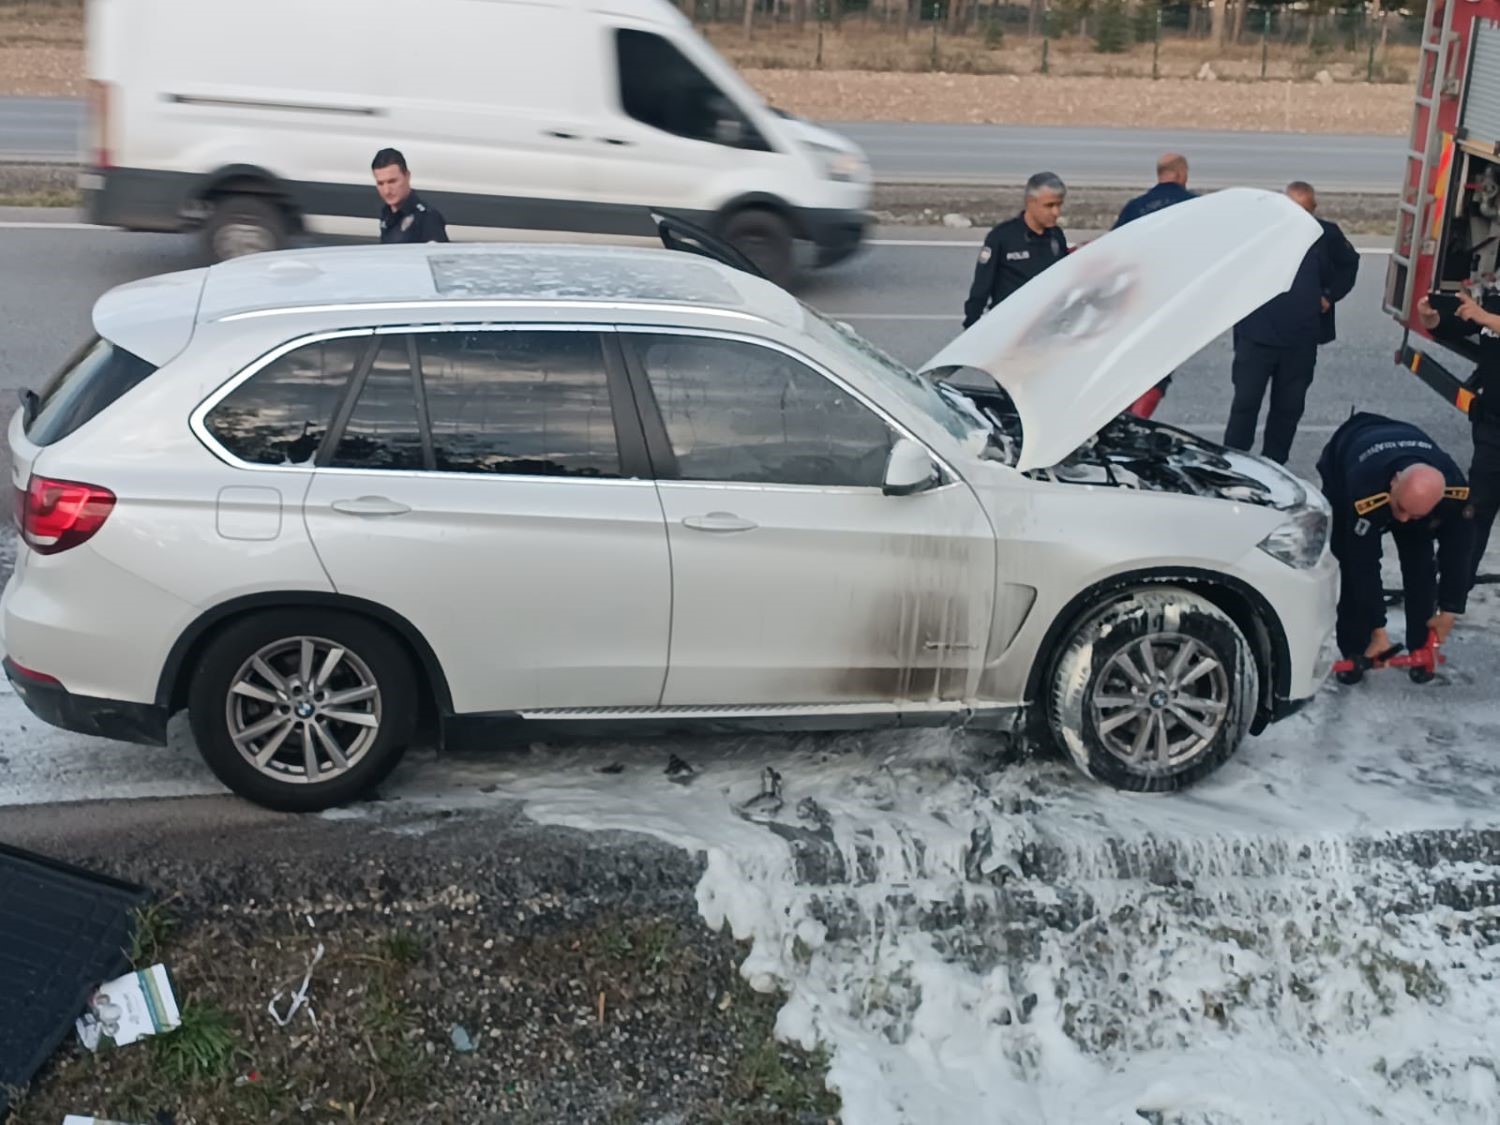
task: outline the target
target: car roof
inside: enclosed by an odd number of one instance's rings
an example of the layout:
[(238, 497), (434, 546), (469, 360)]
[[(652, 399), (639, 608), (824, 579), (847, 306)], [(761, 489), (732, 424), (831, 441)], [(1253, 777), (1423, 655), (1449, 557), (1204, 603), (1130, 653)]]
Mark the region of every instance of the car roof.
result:
[(478, 305), (557, 306), (679, 305), (751, 315), (789, 325), (801, 323), (801, 312), (793, 298), (772, 284), (712, 260), (685, 252), (606, 245), (428, 243), (411, 245), (328, 247), (244, 256), (208, 268), (195, 319), (203, 323), (328, 308), (410, 305), (464, 309)]

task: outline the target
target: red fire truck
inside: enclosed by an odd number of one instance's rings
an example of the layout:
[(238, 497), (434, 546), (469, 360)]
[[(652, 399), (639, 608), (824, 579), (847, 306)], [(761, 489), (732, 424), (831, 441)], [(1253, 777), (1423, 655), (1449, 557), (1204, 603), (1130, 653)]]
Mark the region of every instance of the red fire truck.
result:
[[(1395, 243), (1387, 277), (1384, 307), (1406, 330), (1398, 361), (1465, 412), (1472, 396), (1466, 387), (1414, 344), (1412, 334), (1430, 338), (1414, 311), (1422, 295), (1429, 295), (1435, 306), (1454, 301), (1458, 289), (1494, 285), (1500, 244), (1500, 0), (1428, 0)], [(1446, 344), (1471, 360), (1476, 357), (1474, 343)]]

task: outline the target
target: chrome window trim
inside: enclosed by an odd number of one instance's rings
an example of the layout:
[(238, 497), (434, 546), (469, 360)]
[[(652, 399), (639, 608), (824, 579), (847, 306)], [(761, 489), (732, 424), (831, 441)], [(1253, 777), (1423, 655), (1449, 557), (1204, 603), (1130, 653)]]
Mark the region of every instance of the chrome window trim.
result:
[(642, 485), (654, 487), (654, 481), (638, 477), (576, 477), (528, 474), (487, 474), (399, 469), (374, 469), (304, 465), (266, 465), (244, 461), (222, 444), (206, 427), (206, 417), (228, 396), (270, 364), (298, 348), (332, 339), (435, 332), (499, 331), (552, 331), (587, 332), (611, 335), (616, 331), (610, 324), (517, 321), (501, 323), (418, 325), (334, 330), (303, 335), (275, 347), (243, 368), (199, 403), (189, 417), (190, 429), (209, 452), (231, 467), (252, 472), (284, 473), (288, 472), (402, 476), (464, 480), (497, 480), (595, 485)]
[[(189, 416), (190, 429), (209, 452), (231, 467), (247, 471), (379, 475), (468, 480), (479, 479), (595, 485), (670, 485), (730, 491), (747, 491), (869, 495), (884, 494), (879, 486), (827, 486), (771, 483), (664, 480), (636, 477), (595, 478), (524, 474), (485, 474), (301, 465), (265, 465), (244, 461), (221, 444), (206, 427), (207, 415), (238, 388), (270, 364), (301, 347), (330, 340), (419, 333), (490, 331), (541, 331), (668, 335), (722, 340), (768, 348), (801, 363), (857, 400), (893, 431), (921, 446), (948, 476), (948, 482), (928, 491), (935, 493), (966, 483), (950, 462), (881, 405), (820, 362), (793, 347), (767, 337), (718, 329), (610, 322), (489, 321), (433, 324), (422, 323), (328, 330), (305, 334), (276, 346), (240, 370), (202, 400)], [(756, 317), (744, 317), (759, 323), (771, 323)], [(431, 308), (429, 302), (414, 307)]]

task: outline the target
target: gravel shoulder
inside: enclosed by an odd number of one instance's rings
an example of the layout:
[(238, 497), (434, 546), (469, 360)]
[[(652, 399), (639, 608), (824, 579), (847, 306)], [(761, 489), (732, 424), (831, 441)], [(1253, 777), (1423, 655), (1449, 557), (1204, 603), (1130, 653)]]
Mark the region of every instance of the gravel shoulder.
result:
[[(421, 819), (392, 808), (375, 822), (276, 816), (228, 799), (94, 804), (86, 817), (58, 807), (6, 810), (7, 841), (153, 888), (158, 902), (142, 914), (133, 961), (167, 963), (186, 1011), (178, 1033), (92, 1056), (72, 1038), (19, 1102), (13, 1125), (54, 1125), (68, 1112), (153, 1122), (165, 1110), (177, 1125), (337, 1121), (822, 1123), (837, 1113), (838, 1099), (824, 1089), (825, 1061), (775, 1041), (771, 1030), (781, 998), (753, 993), (736, 973), (746, 951), (727, 934), (708, 931), (697, 914), (693, 890), (702, 868), (693, 855), (634, 835), (541, 829), (512, 810)], [(266, 1005), (280, 990), (282, 1013), (321, 943), (326, 952), (313, 970), (310, 1003), (286, 1028), (277, 1026)], [(467, 1052), (455, 1044), (455, 1026), (474, 1044)]]

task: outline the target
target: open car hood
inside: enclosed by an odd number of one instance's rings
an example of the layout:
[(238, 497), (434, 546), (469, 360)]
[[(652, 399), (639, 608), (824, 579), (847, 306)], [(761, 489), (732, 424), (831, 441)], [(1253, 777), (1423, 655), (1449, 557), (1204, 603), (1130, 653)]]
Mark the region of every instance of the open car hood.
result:
[(1290, 286), (1306, 253), (1321, 235), (1321, 224), (1286, 196), (1256, 189), (1234, 188), (1188, 201), (1144, 217), (1090, 242), (1023, 286), (937, 354), (923, 367), (924, 372), (973, 367), (993, 377), (1012, 399), (1023, 429), (1017, 469), (1024, 471), (1058, 464), (1163, 377), (1245, 316)]

